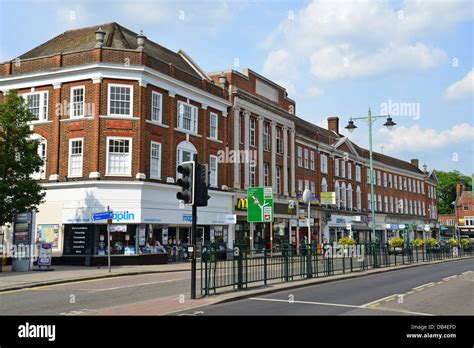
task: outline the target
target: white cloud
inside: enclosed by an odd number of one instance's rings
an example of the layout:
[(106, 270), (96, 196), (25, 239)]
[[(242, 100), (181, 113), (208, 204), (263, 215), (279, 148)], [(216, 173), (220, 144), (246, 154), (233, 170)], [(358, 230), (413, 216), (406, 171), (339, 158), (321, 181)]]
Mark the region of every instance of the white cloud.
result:
[(314, 98), (320, 97), (320, 96), (324, 95), (324, 91), (321, 89), (317, 87), (313, 86), (313, 87), (308, 88), (306, 92), (307, 96)]
[(291, 56), (289, 52), (283, 49), (280, 49), (275, 51), (270, 52), (264, 63), (263, 68), (263, 74), (270, 76), (277, 76), (281, 78), (288, 79), (294, 79), (296, 74), (296, 67)]
[[(382, 0), (343, 1), (323, 0), (314, 0), (296, 14), (294, 19), (285, 19), (260, 45), (269, 49), (267, 61), (275, 59), (275, 53), (283, 50), (287, 53), (286, 60), (299, 67), (309, 67), (309, 71), (315, 76), (324, 80), (333, 80), (347, 78), (358, 78), (400, 72), (424, 72), (435, 67), (447, 59), (446, 52), (429, 44), (429, 37), (435, 32), (445, 32), (462, 21), (473, 17), (469, 2), (441, 1), (405, 1), (400, 8), (394, 8), (391, 2)], [(289, 68), (267, 69), (270, 78), (281, 78)]]
[(474, 97), (474, 67), (463, 79), (457, 81), (452, 84), (446, 89), (445, 94), (446, 99), (451, 100), (461, 99), (467, 97)]
[(474, 127), (467, 123), (455, 125), (450, 129), (439, 131), (432, 129), (421, 129), (418, 124), (408, 127), (398, 126), (391, 130), (383, 128), (377, 131), (377, 143), (383, 145), (386, 152), (391, 152), (398, 153), (406, 150), (415, 151), (432, 150), (444, 148), (453, 145), (457, 145), (474, 141)]

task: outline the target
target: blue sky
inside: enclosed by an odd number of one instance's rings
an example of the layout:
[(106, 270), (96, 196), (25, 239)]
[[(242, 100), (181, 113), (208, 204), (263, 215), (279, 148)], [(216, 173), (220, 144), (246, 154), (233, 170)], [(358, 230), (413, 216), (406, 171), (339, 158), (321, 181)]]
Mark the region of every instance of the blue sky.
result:
[[(431, 169), (450, 170), (455, 169), (467, 174), (474, 173), (473, 32), (474, 6), (472, 1), (389, 1), (377, 0), (355, 1), (279, 1), (275, 0), (243, 1), (130, 1), (12, 1), (0, 0), (1, 25), (0, 38), (0, 61), (9, 60), (69, 29), (116, 21), (134, 31), (143, 30), (147, 37), (173, 50), (184, 49), (207, 71), (250, 68), (287, 87), (290, 97), (297, 102), (296, 115), (325, 127), (328, 116), (339, 116), (342, 128), (351, 116), (366, 115), (369, 106), (376, 115), (388, 109), (397, 125), (392, 131), (383, 130), (381, 119), (374, 124), (374, 149), (403, 159), (418, 158)], [(367, 126), (359, 120), (357, 129), (349, 138), (363, 146), (368, 144)]]

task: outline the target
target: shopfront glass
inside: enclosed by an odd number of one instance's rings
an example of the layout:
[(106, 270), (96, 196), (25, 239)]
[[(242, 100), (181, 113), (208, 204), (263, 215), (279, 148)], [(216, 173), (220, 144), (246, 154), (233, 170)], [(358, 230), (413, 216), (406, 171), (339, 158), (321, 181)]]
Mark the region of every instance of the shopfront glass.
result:
[[(110, 232), (110, 239), (111, 255), (126, 255), (137, 254), (136, 245), (136, 241), (137, 225), (117, 224), (113, 224), (109, 226)], [(95, 242), (96, 240), (96, 254), (102, 256), (107, 255), (107, 225), (98, 225), (97, 228)]]

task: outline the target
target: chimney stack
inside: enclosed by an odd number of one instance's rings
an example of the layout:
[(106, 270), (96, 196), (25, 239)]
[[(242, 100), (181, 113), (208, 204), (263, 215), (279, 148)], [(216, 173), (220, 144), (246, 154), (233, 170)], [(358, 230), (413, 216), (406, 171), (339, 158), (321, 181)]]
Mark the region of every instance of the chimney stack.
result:
[(223, 88), (225, 88), (227, 80), (225, 75), (224, 72), (222, 72), (219, 77), (219, 85)]
[(106, 33), (103, 31), (101, 27), (99, 27), (97, 31), (95, 33), (96, 39), (96, 43), (95, 47), (98, 48), (102, 47), (103, 45), (104, 40), (105, 36)]
[(418, 170), (419, 166), (419, 160), (417, 159), (411, 159), (411, 164), (417, 168)]
[(328, 130), (335, 132), (337, 134), (339, 134), (339, 118), (337, 117), (330, 117), (327, 119), (328, 123)]

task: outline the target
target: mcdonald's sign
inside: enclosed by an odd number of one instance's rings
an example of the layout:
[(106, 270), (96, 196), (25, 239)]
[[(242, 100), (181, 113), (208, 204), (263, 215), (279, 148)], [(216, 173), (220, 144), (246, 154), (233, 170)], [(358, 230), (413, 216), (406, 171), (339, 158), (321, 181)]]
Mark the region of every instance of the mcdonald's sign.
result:
[(246, 198), (239, 198), (237, 202), (237, 209), (242, 210), (247, 210), (248, 206), (248, 199)]

